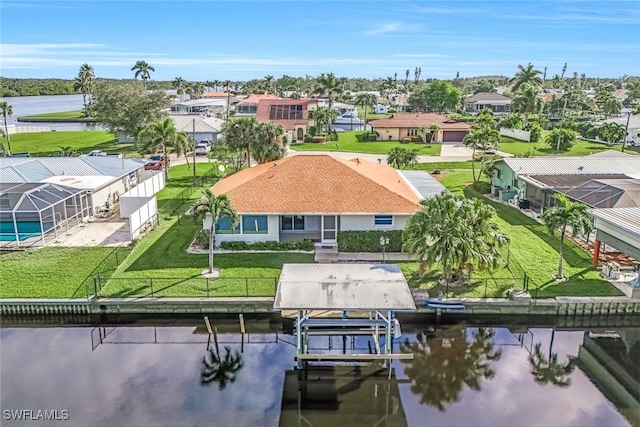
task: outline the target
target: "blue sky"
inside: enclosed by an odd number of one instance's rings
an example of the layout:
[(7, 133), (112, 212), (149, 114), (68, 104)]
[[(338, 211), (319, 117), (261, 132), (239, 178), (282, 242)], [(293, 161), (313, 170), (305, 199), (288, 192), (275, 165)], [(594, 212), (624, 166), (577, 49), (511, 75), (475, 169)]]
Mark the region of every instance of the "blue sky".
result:
[(132, 78), (131, 68), (137, 60), (145, 60), (157, 70), (151, 75), (154, 80), (170, 80), (179, 76), (189, 81), (224, 80), (245, 80), (269, 75), (316, 76), (324, 72), (333, 72), (339, 76), (373, 78), (397, 75), (403, 79), (406, 69), (422, 68), (421, 78), (453, 79), (458, 71), (461, 77), (498, 74), (513, 77), (519, 64), (533, 63), (540, 70), (548, 68), (547, 77), (560, 74), (564, 63), (568, 63), (566, 77), (576, 72), (592, 77), (618, 77), (624, 75), (640, 75), (640, 2), (636, 1), (458, 1), (301, 1), (91, 1), (77, 2), (55, 1), (3, 0), (0, 4), (0, 76), (19, 78), (74, 78), (82, 62), (92, 65), (98, 78)]

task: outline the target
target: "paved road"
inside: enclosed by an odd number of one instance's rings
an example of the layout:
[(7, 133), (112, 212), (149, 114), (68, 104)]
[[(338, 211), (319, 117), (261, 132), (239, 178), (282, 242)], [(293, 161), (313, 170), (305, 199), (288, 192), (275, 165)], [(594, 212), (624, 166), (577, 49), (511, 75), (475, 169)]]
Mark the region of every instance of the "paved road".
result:
[[(418, 156), (418, 163), (447, 162), (461, 162), (471, 160), (472, 156), (473, 150), (461, 145), (442, 145), (441, 156)], [(359, 158), (375, 162), (379, 162), (386, 164), (387, 155), (381, 154), (373, 154), (336, 151), (296, 151), (289, 149), (286, 157), (292, 156), (310, 154), (316, 155), (323, 154), (328, 154), (337, 157), (347, 159)], [(171, 154), (171, 165), (186, 164), (186, 157), (176, 158), (175, 154)], [(196, 162), (206, 162), (211, 161), (205, 156), (196, 156)], [(498, 154), (504, 157), (511, 157), (512, 155), (508, 153), (498, 151)], [(189, 163), (193, 158), (192, 153), (189, 157)]]

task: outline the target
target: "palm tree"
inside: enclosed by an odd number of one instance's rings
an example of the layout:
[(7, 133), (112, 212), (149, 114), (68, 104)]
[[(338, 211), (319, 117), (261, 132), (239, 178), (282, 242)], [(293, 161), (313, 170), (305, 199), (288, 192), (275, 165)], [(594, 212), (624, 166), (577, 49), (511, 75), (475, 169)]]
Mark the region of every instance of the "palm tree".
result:
[(328, 95), (328, 108), (331, 112), (334, 100), (342, 94), (344, 90), (344, 84), (343, 79), (338, 78), (332, 73), (322, 73), (317, 79), (318, 88), (316, 93), (322, 93)]
[(325, 129), (328, 133), (330, 130), (330, 125), (334, 120), (337, 116), (337, 112), (333, 110), (326, 108), (317, 108), (310, 111), (309, 114), (309, 118), (315, 121), (316, 127), (321, 131), (323, 126), (325, 126)]
[(226, 80), (223, 82), (221, 82), (225, 90), (226, 96), (226, 107), (225, 120), (228, 120), (229, 116), (230, 102), (230, 94), (231, 96), (230, 90), (231, 86), (231, 82), (230, 80)]
[(516, 93), (512, 101), (512, 111), (523, 113), (523, 126), (526, 126), (529, 114), (541, 112), (544, 106), (544, 101), (539, 95), (538, 89), (529, 83), (524, 83)]
[(432, 123), (429, 127), (430, 133), (431, 131), (430, 139), (429, 143), (433, 142), (434, 139), (437, 134), (442, 128), (440, 124), (438, 123)]
[(412, 149), (406, 149), (398, 147), (393, 147), (389, 152), (387, 156), (387, 164), (395, 168), (400, 169), (404, 167), (408, 167), (417, 164), (418, 158), (417, 151)]
[[(472, 130), (465, 135), (463, 142), (465, 146), (471, 146), (473, 150), (472, 157), (472, 173), (474, 182), (477, 182), (480, 177), (480, 173), (476, 178), (475, 169), (475, 163), (476, 149), (480, 148), (483, 152), (498, 145), (500, 140), (500, 135), (498, 131), (486, 123), (483, 127)], [(483, 155), (481, 159), (482, 166), (481, 164), (480, 172), (484, 167), (484, 163), (489, 160)]]
[(196, 218), (203, 216), (210, 219), (209, 230), (209, 261), (208, 274), (214, 274), (213, 257), (215, 238), (215, 227), (219, 220), (227, 218), (231, 221), (231, 229), (233, 229), (239, 224), (239, 217), (232, 205), (230, 200), (227, 195), (223, 194), (219, 195), (214, 195), (210, 189), (206, 189), (203, 196), (194, 205), (192, 210)]
[(373, 109), (377, 101), (377, 97), (371, 93), (362, 93), (357, 96), (355, 100), (355, 104), (362, 106), (364, 110), (364, 115), (365, 129), (366, 131), (367, 116), (367, 112), (369, 108)]
[(405, 341), (401, 346), (401, 352), (406, 353), (412, 353), (414, 357), (410, 360), (402, 360), (404, 367), (404, 372), (411, 381), (411, 392), (419, 396), (421, 404), (426, 404), (437, 408), (441, 411), (445, 411), (445, 404), (459, 401), (465, 385), (471, 390), (480, 391), (483, 379), (490, 380), (495, 377), (495, 371), (491, 364), (501, 359), (502, 351), (496, 348), (493, 339), (496, 330), (480, 328), (468, 339), (466, 329), (456, 326), (448, 330), (445, 337), (438, 337), (437, 331), (435, 338), (429, 339), (421, 333), (417, 334), (416, 342)]
[(419, 273), (423, 274), (432, 264), (439, 264), (442, 268), (442, 277), (447, 283), (464, 278), (464, 271), (470, 271), (475, 264), (479, 270), (490, 270), (496, 267), (501, 256), (500, 248), (508, 243), (508, 237), (500, 231), (495, 220), (495, 209), (483, 203), (478, 199), (469, 199), (448, 192), (444, 192), (434, 197), (420, 201), (420, 210), (410, 217), (403, 233), (403, 249), (409, 253), (416, 255), (421, 262)]
[(588, 210), (588, 206), (582, 203), (575, 202), (571, 202), (567, 196), (560, 193), (556, 193), (554, 198), (560, 202), (560, 206), (556, 206), (548, 208), (542, 213), (541, 218), (543, 222), (547, 227), (551, 234), (560, 226), (561, 230), (558, 271), (554, 277), (557, 279), (562, 279), (562, 268), (564, 240), (568, 226), (570, 227), (574, 236), (591, 232), (593, 228), (593, 221), (592, 216)]
[[(256, 133), (257, 120), (253, 117), (240, 117), (231, 121), (227, 121), (223, 128), (222, 132), (225, 136), (225, 142), (228, 148), (233, 151), (242, 155), (245, 160), (247, 165), (251, 164), (251, 157), (252, 141)], [(236, 164), (235, 169), (238, 170), (240, 165)]]
[(533, 353), (529, 356), (530, 370), (535, 382), (542, 385), (551, 384), (563, 388), (571, 385), (571, 380), (568, 376), (572, 373), (575, 367), (574, 363), (570, 360), (566, 363), (559, 363), (557, 353), (550, 352), (548, 357), (543, 354), (541, 350), (541, 343), (537, 343), (534, 347)]
[[(139, 141), (143, 139), (142, 152), (154, 154), (160, 151), (165, 155), (167, 155), (169, 147), (176, 147), (176, 143), (178, 132), (173, 121), (170, 117), (166, 117), (165, 119), (160, 121), (151, 123), (142, 130), (138, 136)], [(168, 179), (168, 163), (163, 168), (165, 176), (165, 179)]]
[(542, 74), (541, 71), (534, 69), (534, 65), (530, 63), (525, 67), (518, 64), (518, 71), (513, 79), (514, 84), (512, 88), (514, 92), (518, 90), (522, 84), (528, 83), (533, 86), (538, 87), (542, 85), (543, 83), (542, 79), (538, 76)]
[(78, 75), (74, 82), (74, 89), (76, 92), (80, 91), (83, 96), (83, 102), (85, 110), (85, 115), (89, 116), (88, 115), (87, 108), (87, 96), (89, 100), (89, 104), (91, 102), (92, 86), (93, 82), (95, 79), (95, 74), (93, 69), (90, 65), (86, 64), (82, 64), (79, 70)]
[(279, 124), (264, 122), (266, 123), (258, 123), (255, 129), (255, 136), (252, 141), (252, 154), (254, 159), (257, 163), (261, 164), (281, 159), (285, 157), (287, 152), (287, 147), (286, 136), (284, 128)]
[(213, 349), (209, 349), (207, 354), (203, 358), (203, 367), (201, 373), (200, 383), (203, 385), (218, 383), (219, 390), (223, 390), (228, 384), (236, 381), (236, 374), (244, 365), (241, 354), (236, 351), (232, 354), (230, 347), (225, 347), (226, 354), (221, 358), (219, 352)]
[(626, 130), (625, 126), (617, 123), (611, 122), (606, 122), (598, 129), (598, 133), (600, 137), (601, 137), (611, 145), (622, 140), (626, 137)]
[(12, 106), (8, 105), (8, 103), (3, 100), (0, 104), (0, 115), (1, 113), (3, 118), (4, 124), (4, 132), (7, 139), (7, 147), (6, 154), (10, 155), (11, 153), (10, 136), (8, 131), (7, 122), (7, 116), (11, 116), (13, 111), (12, 110)]
[(141, 60), (136, 62), (136, 64), (131, 68), (131, 72), (132, 71), (136, 70), (134, 77), (137, 79), (139, 75), (142, 79), (146, 89), (146, 82), (150, 77), (150, 72), (155, 72), (155, 69), (146, 62)]
[(184, 101), (182, 95), (184, 94), (184, 90), (186, 81), (182, 78), (180, 77), (176, 77), (172, 82), (172, 87), (177, 90), (177, 93), (180, 97), (180, 101)]

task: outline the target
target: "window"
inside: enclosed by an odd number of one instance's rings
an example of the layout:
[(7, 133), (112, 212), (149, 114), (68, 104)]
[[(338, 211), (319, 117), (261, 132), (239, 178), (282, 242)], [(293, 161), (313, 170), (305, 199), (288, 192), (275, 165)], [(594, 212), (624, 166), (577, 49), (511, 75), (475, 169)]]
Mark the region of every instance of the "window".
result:
[(377, 226), (393, 226), (393, 216), (391, 215), (375, 215), (374, 218), (374, 225)]
[(296, 230), (304, 230), (305, 228), (304, 216), (281, 216), (281, 227), (283, 231)]
[(496, 168), (497, 173), (497, 175), (496, 173), (498, 179), (501, 179), (502, 177), (502, 170), (498, 168), (497, 170)]
[(240, 227), (239, 223), (234, 229), (231, 229), (231, 220), (228, 218), (222, 218), (216, 223), (215, 230), (215, 234), (240, 234)]
[(417, 129), (413, 128), (409, 128), (407, 131), (407, 135), (410, 136), (417, 136), (418, 134)]
[(280, 120), (299, 119), (303, 118), (303, 105), (271, 105), (269, 111), (269, 120)]
[(242, 215), (242, 234), (268, 234), (268, 221), (266, 215)]

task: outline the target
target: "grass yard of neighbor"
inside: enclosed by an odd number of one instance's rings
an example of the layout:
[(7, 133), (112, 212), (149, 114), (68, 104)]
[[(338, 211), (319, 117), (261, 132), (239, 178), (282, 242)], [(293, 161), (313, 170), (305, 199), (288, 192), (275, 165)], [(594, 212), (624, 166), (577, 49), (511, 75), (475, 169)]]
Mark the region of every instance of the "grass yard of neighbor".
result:
[(56, 131), (54, 132), (18, 133), (11, 136), (12, 151), (16, 153), (23, 152), (27, 152), (34, 157), (45, 157), (50, 155), (59, 153), (62, 147), (70, 147), (81, 154), (86, 154), (93, 150), (100, 150), (112, 153), (122, 153), (129, 156), (136, 157), (142, 157), (133, 147), (133, 143), (119, 143), (113, 135), (106, 131)]
[(55, 112), (23, 116), (22, 116), (17, 119), (27, 119), (25, 120), (34, 119), (42, 120), (47, 119), (59, 120), (62, 119), (87, 119), (84, 114), (84, 110), (74, 110), (72, 111)]
[[(547, 148), (543, 137), (541, 141), (535, 143), (522, 141), (503, 136), (500, 143), (499, 150), (505, 152), (516, 155), (526, 154), (530, 152), (535, 156), (584, 156), (608, 150), (621, 151), (622, 146), (618, 144), (610, 146), (604, 143), (600, 143), (579, 139), (571, 149), (566, 151), (557, 151), (552, 148)], [(625, 151), (631, 153), (640, 153), (640, 147), (634, 147), (626, 146)]]
[(297, 151), (337, 151), (372, 154), (382, 154), (386, 155), (391, 149), (396, 147), (416, 150), (419, 155), (430, 155), (435, 156), (440, 155), (441, 148), (441, 144), (407, 143), (401, 143), (397, 141), (377, 141), (361, 142), (357, 140), (357, 136), (363, 133), (363, 131), (350, 131), (338, 133), (338, 141), (328, 141), (324, 143), (311, 143), (295, 144), (290, 146), (291, 149)]

